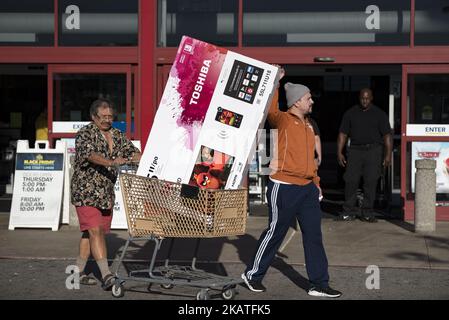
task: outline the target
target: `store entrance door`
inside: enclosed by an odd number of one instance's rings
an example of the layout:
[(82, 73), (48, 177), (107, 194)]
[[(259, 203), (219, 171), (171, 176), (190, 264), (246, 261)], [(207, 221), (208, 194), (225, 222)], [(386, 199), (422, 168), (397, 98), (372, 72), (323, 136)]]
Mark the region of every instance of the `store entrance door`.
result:
[(404, 220), (414, 220), (414, 203), (415, 195), (414, 190), (415, 160), (425, 158), (436, 159), (436, 219), (449, 221), (449, 90), (449, 64), (442, 65), (404, 65), (402, 76), (403, 85), (402, 90), (402, 133), (403, 137), (401, 147), (401, 196), (404, 201)]
[[(399, 154), (401, 137), (400, 133), (401, 128), (400, 124), (401, 114), (400, 106), (401, 96), (401, 65), (338, 65), (326, 66), (286, 65), (286, 78), (282, 82), (302, 83), (311, 89), (314, 102), (312, 116), (319, 126), (322, 146), (322, 162), (319, 168), (319, 173), (326, 202), (323, 203), (323, 211), (336, 215), (341, 208), (344, 198), (344, 183), (343, 179), (344, 169), (337, 164), (337, 147), (336, 142), (342, 118), (346, 110), (359, 103), (359, 93), (362, 88), (371, 88), (374, 96), (373, 103), (383, 110), (388, 116), (394, 133), (393, 165), (383, 175), (379, 181), (377, 194), (376, 209), (379, 213), (387, 217), (400, 217), (400, 158)], [(281, 88), (280, 103), (281, 109), (285, 107), (285, 96)]]
[(80, 65), (48, 65), (48, 88), (48, 136), (51, 144), (58, 138), (73, 138), (80, 127), (90, 122), (89, 108), (92, 102), (99, 98), (105, 98), (112, 101), (116, 112), (113, 126), (123, 131), (130, 138), (136, 139), (134, 132), (141, 132), (136, 130), (134, 116), (138, 111), (133, 102), (138, 99), (132, 99), (137, 93), (133, 89), (134, 68), (130, 65)]

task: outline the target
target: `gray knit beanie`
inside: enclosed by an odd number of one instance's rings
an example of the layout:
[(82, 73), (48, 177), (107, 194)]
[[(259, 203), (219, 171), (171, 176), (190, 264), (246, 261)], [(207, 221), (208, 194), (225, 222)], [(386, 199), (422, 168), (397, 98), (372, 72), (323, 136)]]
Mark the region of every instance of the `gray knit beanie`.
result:
[(289, 108), (306, 94), (310, 91), (308, 87), (304, 86), (304, 85), (287, 82), (284, 86), (286, 92), (287, 104), (288, 108)]

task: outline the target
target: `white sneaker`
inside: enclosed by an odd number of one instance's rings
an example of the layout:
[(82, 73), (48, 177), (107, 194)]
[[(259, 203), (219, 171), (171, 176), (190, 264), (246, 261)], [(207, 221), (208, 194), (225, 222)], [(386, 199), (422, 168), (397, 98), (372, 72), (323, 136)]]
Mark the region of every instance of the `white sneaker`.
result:
[(333, 289), (329, 287), (319, 288), (321, 287), (311, 287), (308, 292), (308, 295), (312, 296), (321, 297), (339, 298), (342, 294), (341, 292)]
[(262, 292), (266, 291), (266, 288), (262, 285), (263, 284), (259, 281), (248, 280), (245, 274), (243, 273), (241, 276), (249, 290), (253, 291), (254, 292)]

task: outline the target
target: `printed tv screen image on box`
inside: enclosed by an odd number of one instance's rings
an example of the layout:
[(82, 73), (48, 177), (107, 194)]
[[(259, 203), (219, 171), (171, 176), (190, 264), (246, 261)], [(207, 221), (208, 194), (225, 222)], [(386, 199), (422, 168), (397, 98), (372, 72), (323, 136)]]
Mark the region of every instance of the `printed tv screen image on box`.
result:
[(205, 146), (201, 146), (196, 162), (190, 177), (189, 185), (196, 186), (202, 189), (223, 189), (227, 183), (234, 157)]

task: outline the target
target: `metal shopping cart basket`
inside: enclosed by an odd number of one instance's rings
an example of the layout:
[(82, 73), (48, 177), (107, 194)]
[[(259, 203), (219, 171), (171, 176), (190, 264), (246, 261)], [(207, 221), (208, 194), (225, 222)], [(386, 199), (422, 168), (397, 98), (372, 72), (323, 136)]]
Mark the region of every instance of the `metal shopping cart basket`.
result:
[[(242, 279), (212, 274), (196, 268), (195, 264), (200, 238), (223, 237), (235, 235), (241, 235), (245, 233), (247, 213), (247, 189), (229, 190), (203, 190), (186, 185), (150, 178), (122, 172), (119, 175), (128, 225), (129, 237), (121, 254), (117, 266), (116, 275), (117, 279), (112, 289), (112, 296), (117, 297), (122, 297), (125, 291), (124, 284), (126, 280), (148, 282), (150, 290), (152, 284), (159, 284), (162, 288), (170, 289), (176, 286), (187, 286), (201, 289), (196, 294), (196, 300), (209, 300), (211, 290), (218, 290), (221, 294), (222, 298), (227, 300), (235, 298), (237, 284), (242, 283)], [(165, 238), (171, 238), (169, 256), (173, 245), (174, 238), (197, 238), (195, 252), (190, 266), (170, 265), (168, 258), (163, 266), (156, 266), (156, 259), (162, 243)], [(149, 240), (154, 241), (154, 248), (148, 269), (131, 271), (126, 276), (119, 275), (119, 270), (130, 243), (139, 240)]]

